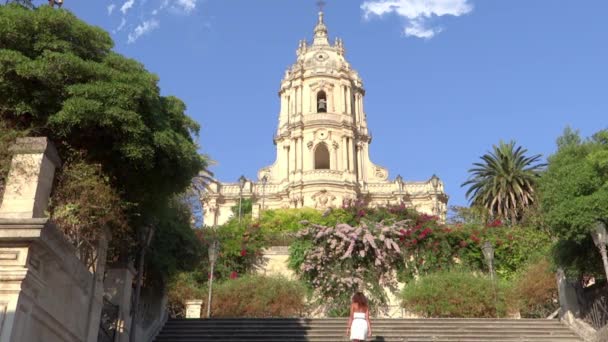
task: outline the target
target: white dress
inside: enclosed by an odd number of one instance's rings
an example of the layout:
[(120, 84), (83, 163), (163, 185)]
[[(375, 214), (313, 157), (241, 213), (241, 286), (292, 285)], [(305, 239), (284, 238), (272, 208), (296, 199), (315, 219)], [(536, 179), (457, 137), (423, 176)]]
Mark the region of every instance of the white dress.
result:
[(366, 340), (368, 332), (368, 324), (366, 318), (366, 314), (361, 312), (355, 312), (353, 315), (353, 320), (351, 325), (350, 334), (350, 340), (359, 340), (363, 341)]

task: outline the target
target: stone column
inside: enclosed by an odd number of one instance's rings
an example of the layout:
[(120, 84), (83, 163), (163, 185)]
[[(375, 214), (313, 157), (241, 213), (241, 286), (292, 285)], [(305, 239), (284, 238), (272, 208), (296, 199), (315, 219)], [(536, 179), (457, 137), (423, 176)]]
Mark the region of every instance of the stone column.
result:
[(48, 202), (53, 183), (55, 168), (62, 166), (56, 150), (52, 143), (46, 137), (30, 138), (18, 138), (16, 144), (9, 149), (14, 155), (13, 156), (4, 194), (4, 199), (0, 208), (0, 218), (42, 218), (46, 216), (45, 212), (48, 206)]
[(201, 310), (203, 302), (203, 300), (186, 300), (185, 304), (186, 306), (186, 318), (189, 319), (200, 319), (201, 317)]

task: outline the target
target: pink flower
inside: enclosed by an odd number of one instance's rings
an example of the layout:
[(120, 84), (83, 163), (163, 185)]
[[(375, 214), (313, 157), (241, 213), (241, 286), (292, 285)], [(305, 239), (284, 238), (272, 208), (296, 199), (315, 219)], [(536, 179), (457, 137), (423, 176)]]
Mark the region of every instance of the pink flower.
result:
[(236, 271), (232, 271), (230, 274), (230, 279), (235, 279), (239, 276), (238, 275)]
[(460, 247), (465, 248), (463, 247), (467, 247), (468, 243), (466, 241), (462, 240), (461, 242), (460, 240)]
[(240, 253), (240, 254), (242, 257), (246, 256), (247, 252), (246, 249), (242, 249)]

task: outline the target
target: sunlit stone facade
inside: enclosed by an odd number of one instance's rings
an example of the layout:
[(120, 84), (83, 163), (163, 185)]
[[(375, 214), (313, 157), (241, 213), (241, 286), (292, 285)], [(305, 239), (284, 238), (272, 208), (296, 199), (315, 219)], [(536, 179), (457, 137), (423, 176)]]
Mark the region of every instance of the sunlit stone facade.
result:
[(256, 181), (248, 180), (243, 183), (211, 183), (203, 199), (205, 212), (204, 223), (209, 226), (223, 224), (233, 215), (231, 208), (239, 203), (239, 198), (253, 198), (253, 216), (266, 209), (311, 207), (321, 210), (341, 206), (347, 201), (362, 200), (371, 206), (402, 203), (419, 211), (445, 219), (448, 197), (445, 193), (443, 182), (436, 177), (417, 182), (405, 181), (399, 176), (390, 181), (388, 170), (370, 161), (369, 146), (373, 140), (368, 128), (364, 104), (365, 91), (361, 78), (345, 59), (345, 50), (342, 40), (338, 38), (331, 44), (322, 11), (315, 28), (313, 42), (300, 41), (297, 51), (297, 60), (285, 73), (279, 90), (280, 104), (279, 122), (274, 141), (276, 148), (276, 162), (259, 170)]

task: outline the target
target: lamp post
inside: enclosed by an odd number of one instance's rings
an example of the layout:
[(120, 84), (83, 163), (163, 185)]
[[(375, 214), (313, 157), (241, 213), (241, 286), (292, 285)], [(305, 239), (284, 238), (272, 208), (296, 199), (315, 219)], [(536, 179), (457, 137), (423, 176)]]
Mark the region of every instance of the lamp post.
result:
[(243, 174), (242, 176), (240, 176), (238, 180), (239, 184), (239, 190), (240, 188), (239, 195), (239, 217), (238, 219), (240, 224), (241, 220), (242, 212), (242, 205), (243, 189), (247, 180)]
[(606, 279), (608, 279), (608, 262), (607, 249), (608, 237), (606, 229), (606, 224), (601, 221), (597, 221), (594, 227), (594, 229), (591, 233), (594, 243), (599, 250), (603, 261), (604, 269), (606, 275)]
[(211, 311), (212, 291), (212, 287), (214, 275), (214, 268), (218, 253), (219, 249), (219, 241), (215, 240), (209, 245), (208, 254), (210, 265), (209, 283), (207, 309), (207, 318), (211, 318)]
[(265, 189), (268, 179), (267, 175), (264, 175), (261, 180), (262, 182), (262, 206), (261, 210), (263, 211), (265, 208)]
[(440, 180), (434, 173), (430, 180), (430, 182), (433, 188), (434, 192), (434, 208), (433, 208), (435, 216), (439, 216), (438, 199), (438, 188)]
[(493, 263), (494, 261), (494, 249), (492, 243), (488, 241), (486, 241), (481, 248), (485, 259), (487, 263), (489, 268), (492, 285), (494, 294), (495, 307), (497, 319), (499, 316), (497, 305), (497, 296), (495, 279)]

